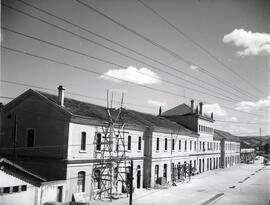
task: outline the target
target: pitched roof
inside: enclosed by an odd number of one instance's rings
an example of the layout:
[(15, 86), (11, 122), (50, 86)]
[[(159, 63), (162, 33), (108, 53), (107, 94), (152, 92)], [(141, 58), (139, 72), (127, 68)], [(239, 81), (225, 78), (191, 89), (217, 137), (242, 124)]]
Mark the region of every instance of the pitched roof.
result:
[(230, 141), (240, 142), (240, 139), (236, 136), (231, 134), (231, 133), (224, 131), (215, 129), (214, 132), (214, 139), (219, 140), (224, 139)]
[(137, 118), (142, 120), (146, 122), (149, 126), (151, 126), (155, 128), (160, 128), (172, 130), (176, 133), (181, 133), (192, 134), (197, 135), (190, 130), (181, 125), (180, 125), (177, 123), (169, 120), (163, 117), (161, 117), (149, 114), (136, 111), (132, 110), (128, 110), (129, 112), (130, 113)]
[(40, 186), (42, 182), (43, 182), (47, 181), (43, 178), (37, 175), (36, 175), (11, 161), (5, 158), (0, 158), (0, 163), (1, 171), (27, 182), (35, 186)]
[(191, 113), (192, 110), (191, 110), (190, 106), (189, 106), (185, 104), (180, 104), (182, 105), (179, 105), (173, 108), (162, 113), (162, 116), (172, 116), (183, 115)]
[[(156, 116), (149, 114), (127, 109), (122, 109), (121, 115), (121, 119), (122, 119), (124, 123), (131, 124), (139, 126), (144, 126), (142, 127), (151, 126), (157, 128), (169, 129), (175, 132), (191, 134), (196, 135), (196, 134), (184, 127), (176, 123), (161, 117)], [(84, 102), (70, 98), (64, 98), (64, 107), (60, 107), (64, 109), (74, 115), (100, 120), (105, 122), (108, 121), (108, 116), (105, 107), (86, 102)], [(57, 96), (45, 92), (35, 91), (44, 96), (51, 101), (57, 104)], [(119, 110), (111, 109), (112, 118), (116, 118)]]

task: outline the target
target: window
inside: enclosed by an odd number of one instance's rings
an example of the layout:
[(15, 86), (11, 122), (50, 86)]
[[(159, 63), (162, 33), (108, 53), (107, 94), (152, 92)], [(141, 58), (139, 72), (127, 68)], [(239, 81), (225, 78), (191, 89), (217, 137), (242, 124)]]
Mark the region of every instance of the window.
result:
[(14, 186), (12, 190), (13, 194), (15, 192), (19, 192), (19, 186)]
[(190, 150), (192, 150), (192, 141), (190, 139)]
[(57, 202), (62, 202), (63, 188), (63, 186), (58, 186), (57, 189)]
[(179, 150), (181, 150), (181, 140), (179, 140)]
[(203, 151), (205, 151), (205, 142), (203, 142)]
[(164, 148), (166, 152), (167, 150), (167, 138), (165, 138), (165, 147)]
[(185, 139), (185, 152), (187, 149), (187, 141)]
[(194, 145), (194, 150), (198, 149), (197, 148), (197, 144), (195, 140)]
[(172, 139), (172, 150), (176, 149), (175, 148), (175, 141), (176, 140)]
[(138, 150), (141, 150), (141, 137), (138, 137)]
[(131, 136), (129, 134), (128, 139), (128, 150), (131, 150)]
[(4, 187), (3, 192), (4, 193), (10, 193), (10, 187)]
[(99, 132), (96, 136), (96, 150), (99, 151), (101, 150), (101, 135)]
[(201, 140), (199, 143), (199, 148), (201, 151)]
[(158, 152), (159, 148), (159, 138), (157, 138), (156, 141), (156, 149)]
[(209, 150), (210, 149), (209, 144), (209, 142), (207, 142), (207, 149)]
[(77, 191), (80, 192), (84, 192), (85, 190), (85, 173), (84, 171), (80, 171), (79, 173), (78, 171), (77, 184)]
[(201, 125), (199, 125), (199, 131), (201, 131)]
[(27, 132), (27, 147), (34, 147), (34, 142), (35, 134), (35, 130), (33, 129), (28, 129)]
[(84, 151), (86, 150), (86, 132), (82, 132), (81, 135), (81, 150)]
[(26, 191), (27, 189), (27, 185), (22, 185), (21, 187), (21, 191)]

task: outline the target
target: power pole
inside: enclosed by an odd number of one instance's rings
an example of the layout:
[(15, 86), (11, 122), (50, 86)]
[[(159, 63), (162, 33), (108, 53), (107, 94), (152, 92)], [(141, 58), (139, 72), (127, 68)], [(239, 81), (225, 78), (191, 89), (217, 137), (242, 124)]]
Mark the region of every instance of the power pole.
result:
[(129, 187), (129, 205), (132, 205), (132, 201), (133, 187), (133, 160), (131, 160), (130, 172)]
[(260, 129), (260, 138), (261, 136), (261, 127)]

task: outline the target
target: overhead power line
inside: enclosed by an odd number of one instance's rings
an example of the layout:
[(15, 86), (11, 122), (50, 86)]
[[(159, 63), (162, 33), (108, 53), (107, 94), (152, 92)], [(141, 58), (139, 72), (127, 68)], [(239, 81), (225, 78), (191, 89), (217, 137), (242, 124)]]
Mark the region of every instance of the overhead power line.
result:
[[(154, 41), (138, 32), (131, 28), (126, 26), (118, 21), (112, 18), (99, 10), (80, 0), (75, 0), (79, 3), (89, 9), (97, 13), (107, 19), (121, 27), (126, 30), (134, 34), (140, 38), (148, 42), (161, 50), (162, 50), (172, 56), (187, 64), (188, 65), (196, 65), (196, 64), (186, 59), (175, 52), (164, 46)], [(198, 66), (201, 67), (203, 66)], [(210, 77), (212, 77), (211, 75)]]
[[(98, 61), (122, 68), (126, 68), (128, 66), (125, 66), (109, 61), (99, 58), (86, 54), (76, 50), (65, 47), (62, 46), (48, 41), (43, 40), (39, 38), (22, 33), (5, 27), (1, 27), (1, 28), (10, 32), (15, 33), (22, 36), (33, 39), (37, 41), (42, 42), (61, 49), (66, 50), (73, 53), (87, 57)], [(162, 81), (166, 83), (174, 86), (191, 90), (205, 95), (215, 97), (221, 99), (225, 101), (233, 102), (234, 103), (239, 102), (233, 98), (227, 97), (226, 98), (215, 95), (208, 92), (206, 92), (183, 85), (169, 81), (170, 80), (161, 79), (161, 82)], [(142, 75), (159, 80), (160, 80), (158, 77), (154, 77), (154, 76), (144, 73), (142, 73)]]
[[(182, 30), (178, 27), (173, 24), (167, 19), (150, 6), (147, 4), (142, 0), (136, 0), (140, 3), (146, 8), (155, 14), (159, 17), (171, 27), (176, 31), (187, 39), (207, 54), (213, 59), (225, 68), (231, 72), (236, 76), (242, 80), (247, 84), (256, 90), (264, 94), (264, 93), (251, 83), (240, 75), (227, 65), (223, 62), (217, 57), (207, 49), (204, 47), (199, 43), (192, 38)], [(231, 83), (227, 81), (212, 73), (211, 74), (218, 79), (223, 80), (227, 83)], [(208, 72), (209, 73), (207, 70), (198, 65), (194, 64), (196, 66), (204, 72)], [(237, 87), (240, 91), (241, 89)], [(234, 87), (236, 86), (234, 85), (233, 85)]]
[[(253, 122), (237, 121), (227, 120), (215, 119), (215, 122), (229, 123), (236, 124), (246, 124), (263, 125), (263, 124), (267, 125), (270, 123), (264, 122)], [(81, 96), (94, 99), (97, 100), (106, 101), (106, 99), (105, 98), (101, 98), (92, 96), (84, 95), (75, 93), (65, 92), (68, 94), (77, 96)], [(18, 83), (10, 81), (1, 80), (1, 82), (5, 82), (18, 85), (30, 87), (37, 87), (32, 85), (26, 84)], [(143, 108), (147, 108), (151, 109), (156, 110), (156, 108), (148, 106), (141, 105), (130, 103), (129, 104), (128, 102), (124, 104), (131, 105)], [(4, 96), (0, 96), (0, 98), (13, 100), (16, 97)], [(42, 88), (37, 86), (39, 89), (46, 90), (54, 90), (52, 89)], [(32, 100), (35, 101), (37, 100)]]
[[(23, 14), (42, 22), (73, 35), (89, 42), (104, 48), (111, 51), (128, 58), (149, 66), (154, 69), (169, 75), (175, 78), (180, 79), (193, 85), (195, 85), (200, 88), (204, 88), (204, 89), (217, 94), (225, 97), (230, 98), (230, 97), (223, 95), (219, 92), (215, 91), (203, 86), (175, 75), (162, 69), (149, 64), (145, 62), (118, 51), (102, 44), (95, 41), (89, 39), (78, 34), (65, 29), (49, 22), (32, 15), (22, 11), (15, 8), (2, 3), (2, 5), (8, 8), (16, 11)], [(231, 94), (237, 97), (242, 98), (240, 96), (233, 93), (217, 86), (204, 81), (198, 78), (191, 75), (185, 73), (175, 68), (171, 68), (178, 72), (182, 74), (186, 75), (203, 83), (220, 90)], [(186, 86), (180, 85), (180, 86), (190, 90), (192, 89), (195, 90), (195, 89)], [(170, 81), (166, 81), (170, 84), (177, 84)], [(121, 67), (119, 64), (113, 63), (115, 66), (119, 66)], [(95, 60), (99, 60), (96, 58), (95, 56)], [(171, 67), (167, 65), (167, 67), (169, 67), (170, 68)], [(19, 1), (21, 0), (16, 0)]]
[[(18, 53), (33, 57), (37, 58), (51, 62), (61, 65), (63, 65), (69, 68), (78, 70), (90, 73), (97, 75), (101, 75), (101, 73), (84, 67), (74, 65), (60, 61), (42, 56), (37, 55), (32, 53), (11, 48), (4, 46), (0, 46), (3, 48), (12, 52)], [(157, 92), (166, 94), (179, 97), (185, 97), (190, 99), (194, 99), (198, 101), (200, 101), (200, 99), (193, 98), (186, 96), (179, 95), (179, 94), (164, 90), (152, 87), (146, 86), (147, 85), (136, 84), (136, 83), (110, 76), (110, 77), (114, 79), (123, 81), (131, 84), (151, 90), (153, 90)], [(235, 111), (235, 112), (246, 113), (246, 114), (258, 116), (267, 118), (267, 116), (251, 113), (246, 112), (238, 110), (236, 110), (233, 108), (226, 106), (222, 105), (224, 108)], [(213, 104), (210, 102), (205, 102), (205, 103), (209, 104)]]
[[(11, 84), (27, 87), (29, 88), (33, 88), (43, 90), (55, 92), (55, 89), (47, 88), (42, 87), (28, 84), (5, 80), (0, 80), (0, 82)], [(66, 91), (65, 93), (70, 95), (82, 97), (98, 100), (102, 101), (107, 102), (107, 99), (105, 98), (98, 97), (94, 96), (81, 94), (77, 93), (71, 92)], [(157, 110), (157, 109), (151, 106), (147, 106), (138, 104), (131, 103), (129, 102), (124, 102), (124, 104), (138, 107), (152, 109)], [(13, 99), (16, 97), (3, 96), (0, 96), (0, 98)], [(114, 100), (114, 102), (121, 103), (119, 102)]]

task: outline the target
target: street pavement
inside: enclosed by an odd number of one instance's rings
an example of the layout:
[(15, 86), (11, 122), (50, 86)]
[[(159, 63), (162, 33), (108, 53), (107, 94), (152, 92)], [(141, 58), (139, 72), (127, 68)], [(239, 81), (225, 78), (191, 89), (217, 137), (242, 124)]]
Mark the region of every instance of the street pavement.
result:
[[(226, 205), (230, 204), (235, 205), (270, 205), (269, 200), (270, 193), (269, 189), (269, 180), (270, 166), (264, 166), (262, 163), (262, 159), (255, 161), (255, 164), (240, 164), (230, 168), (214, 170), (192, 177), (190, 182), (182, 183), (178, 183), (176, 187), (171, 187), (167, 189), (136, 190), (133, 196), (132, 205), (148, 205), (152, 204), (159, 205), (208, 205), (212, 204), (219, 205)], [(121, 205), (129, 204), (127, 197), (109, 202), (99, 201), (91, 202), (91, 204), (102, 205), (106, 204)]]

